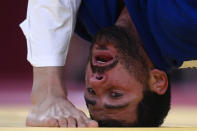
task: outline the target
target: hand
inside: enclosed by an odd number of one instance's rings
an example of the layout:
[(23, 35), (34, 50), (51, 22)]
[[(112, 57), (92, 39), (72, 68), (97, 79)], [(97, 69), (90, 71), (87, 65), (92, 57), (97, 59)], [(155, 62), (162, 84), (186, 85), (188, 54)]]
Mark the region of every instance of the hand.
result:
[(75, 108), (74, 105), (67, 100), (67, 92), (65, 86), (64, 71), (64, 67), (33, 67), (33, 72), (34, 76), (33, 81), (33, 85), (31, 97), (32, 107), (26, 121), (26, 125), (29, 126), (50, 127), (96, 127), (98, 126), (97, 122), (94, 121), (89, 119), (83, 112)]
[(47, 98), (43, 103), (38, 106), (33, 106), (27, 118), (26, 123), (27, 126), (47, 127), (98, 127), (98, 125), (96, 121), (90, 119), (81, 111), (75, 108), (68, 100), (60, 98)]

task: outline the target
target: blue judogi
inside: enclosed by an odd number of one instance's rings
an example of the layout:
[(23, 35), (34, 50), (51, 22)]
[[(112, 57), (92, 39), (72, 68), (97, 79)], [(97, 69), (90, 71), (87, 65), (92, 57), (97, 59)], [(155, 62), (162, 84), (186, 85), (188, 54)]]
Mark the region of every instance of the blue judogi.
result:
[[(197, 59), (197, 0), (124, 0), (125, 4), (127, 7), (131, 17), (143, 42), (145, 49), (152, 61), (156, 67), (162, 70), (167, 71), (175, 67), (179, 67), (184, 61), (190, 60)], [(87, 40), (91, 40), (91, 38), (96, 32), (102, 28), (109, 26), (114, 25), (117, 19), (120, 14), (120, 0), (83, 0), (78, 14), (78, 19), (76, 27), (76, 32), (81, 36)]]

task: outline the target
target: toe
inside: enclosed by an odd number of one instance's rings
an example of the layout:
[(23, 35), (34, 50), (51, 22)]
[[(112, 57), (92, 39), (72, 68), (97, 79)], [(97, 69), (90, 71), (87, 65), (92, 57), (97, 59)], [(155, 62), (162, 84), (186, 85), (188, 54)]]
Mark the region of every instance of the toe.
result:
[(85, 127), (86, 125), (84, 120), (80, 117), (77, 119), (77, 127)]

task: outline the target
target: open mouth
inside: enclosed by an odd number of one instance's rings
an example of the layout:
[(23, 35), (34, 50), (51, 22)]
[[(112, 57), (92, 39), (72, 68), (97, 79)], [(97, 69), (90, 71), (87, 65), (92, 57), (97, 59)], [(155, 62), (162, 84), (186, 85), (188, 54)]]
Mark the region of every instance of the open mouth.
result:
[(115, 57), (110, 51), (102, 50), (96, 50), (96, 52), (95, 50), (93, 54), (92, 61), (94, 66), (105, 66), (110, 64), (114, 62), (115, 58)]

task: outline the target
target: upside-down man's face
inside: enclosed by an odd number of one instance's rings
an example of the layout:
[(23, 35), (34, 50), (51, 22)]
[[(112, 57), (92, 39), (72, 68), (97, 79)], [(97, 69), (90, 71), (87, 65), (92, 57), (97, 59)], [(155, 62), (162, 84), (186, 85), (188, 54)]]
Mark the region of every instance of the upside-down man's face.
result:
[[(124, 52), (125, 49), (118, 49), (118, 46), (113, 43), (109, 41), (107, 42), (105, 41), (100, 43), (93, 43), (88, 63), (86, 69), (86, 85), (85, 98), (91, 118), (99, 122), (99, 126), (132, 126), (137, 120), (137, 107), (139, 103), (143, 97), (143, 89), (145, 84), (136, 79), (136, 76), (134, 72), (132, 74), (133, 69), (125, 68), (129, 67), (132, 62), (127, 62), (129, 54), (126, 53), (127, 51)], [(133, 68), (136, 66), (130, 66)]]
[[(137, 81), (134, 76), (130, 75), (127, 70), (120, 62), (119, 58), (118, 53), (115, 48), (111, 45), (107, 45), (104, 50), (98, 46), (100, 45), (95, 45), (92, 49), (92, 56), (89, 61), (87, 66), (86, 75), (86, 86), (85, 97), (86, 101), (90, 114), (92, 118), (98, 121), (113, 120), (120, 121), (124, 123), (134, 123), (137, 118), (137, 104), (141, 101), (142, 97), (142, 84)], [(98, 71), (103, 70), (105, 71)]]

